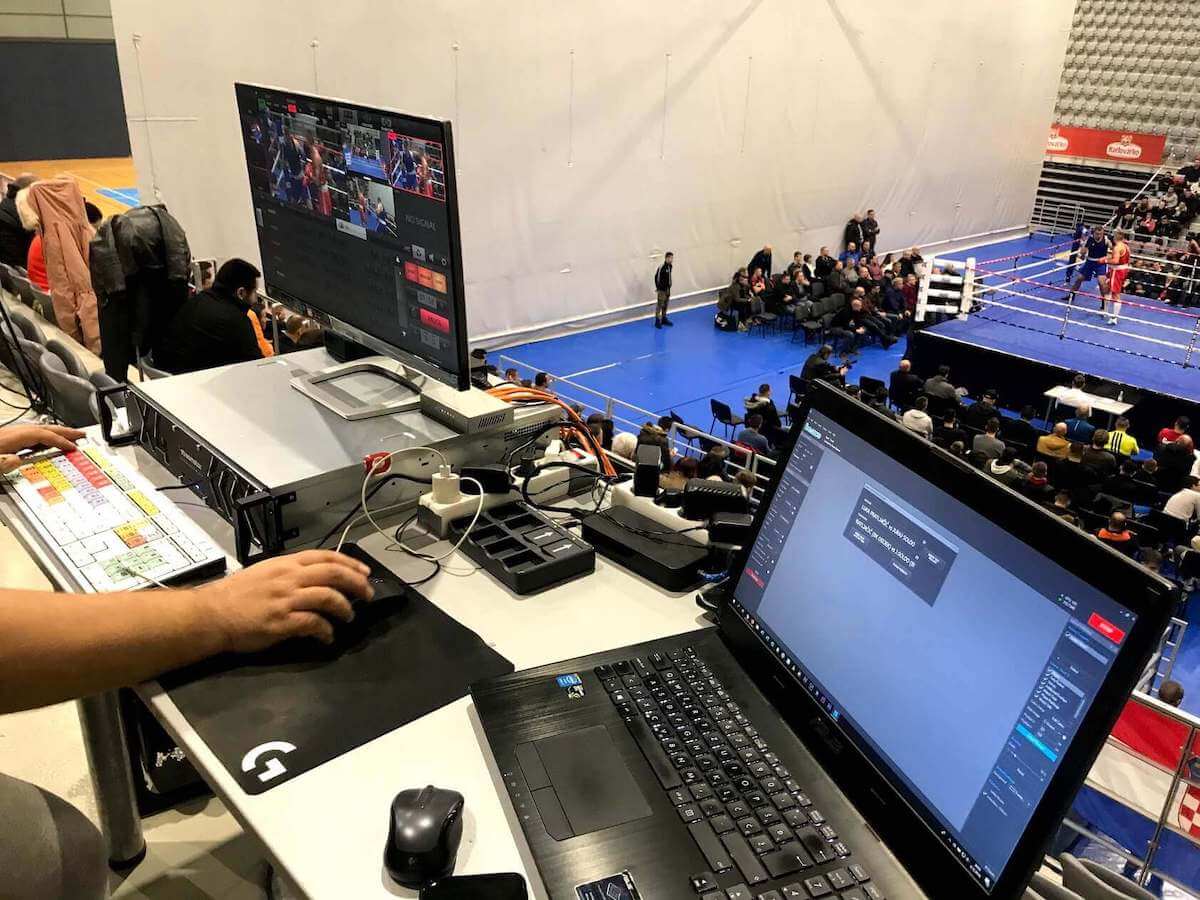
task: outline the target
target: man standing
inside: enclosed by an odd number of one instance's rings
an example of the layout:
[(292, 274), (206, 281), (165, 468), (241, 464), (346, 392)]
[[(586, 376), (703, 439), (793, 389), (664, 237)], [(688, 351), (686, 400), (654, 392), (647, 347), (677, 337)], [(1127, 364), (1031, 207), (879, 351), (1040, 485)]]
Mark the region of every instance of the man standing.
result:
[(822, 246), (814, 265), (814, 274), (816, 279), (824, 281), (829, 274), (835, 267), (837, 260), (831, 255), (827, 246)]
[(844, 230), (844, 245), (849, 249), (852, 245), (861, 246), (864, 240), (865, 236), (863, 225), (863, 218), (861, 214), (855, 213), (847, 223)]
[(891, 373), (889, 381), (889, 398), (894, 406), (902, 410), (906, 410), (912, 406), (923, 386), (923, 380), (912, 371), (911, 361), (907, 359), (901, 359), (897, 369)]
[(1083, 222), (1081, 221), (1075, 225), (1072, 235), (1067, 265), (1064, 271), (1063, 284), (1069, 283), (1077, 265), (1080, 248), (1087, 229)]
[(772, 272), (772, 246), (768, 244), (763, 246), (761, 250), (755, 253), (747, 267), (747, 269), (750, 273), (754, 273), (755, 269), (760, 269), (764, 279), (770, 279)]
[[(1109, 299), (1107, 325), (1117, 325), (1121, 306), (1121, 293), (1130, 269), (1131, 255), (1128, 245), (1125, 240), (1125, 231), (1117, 230), (1114, 235), (1114, 241), (1107, 262), (1110, 267), (1109, 290)], [(1101, 303), (1102, 313), (1107, 304), (1102, 299)]]
[[(1082, 284), (1094, 278), (1097, 282), (1101, 298), (1108, 296), (1107, 261), (1110, 253), (1109, 244), (1103, 225), (1093, 228), (1083, 247), (1085, 258), (1078, 275), (1074, 279), (1069, 292), (1063, 299), (1072, 304), (1076, 294)], [(1101, 312), (1104, 313), (1104, 302), (1102, 298), (1101, 303)]]
[(664, 326), (673, 326), (672, 322), (667, 318), (667, 312), (672, 284), (673, 252), (669, 251), (664, 254), (664, 261), (655, 272), (654, 279), (657, 300), (655, 318), (655, 327), (660, 329)]
[(880, 232), (880, 228), (875, 213), (875, 209), (868, 209), (866, 217), (862, 223), (863, 240), (862, 245), (865, 252), (875, 253), (877, 250), (877, 238)]

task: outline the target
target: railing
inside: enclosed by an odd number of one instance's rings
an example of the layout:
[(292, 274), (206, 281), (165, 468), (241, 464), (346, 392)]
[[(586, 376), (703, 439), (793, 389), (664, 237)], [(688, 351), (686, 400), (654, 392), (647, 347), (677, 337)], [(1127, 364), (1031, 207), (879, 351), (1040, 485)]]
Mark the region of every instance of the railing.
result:
[(1147, 663), (1135, 688), (1136, 691), (1150, 695), (1156, 694), (1159, 686), (1171, 678), (1179, 649), (1182, 644), (1188, 623), (1182, 618), (1172, 617), (1160, 640), (1155, 652)]
[[(776, 463), (772, 459), (710, 433), (694, 425), (672, 422), (668, 435), (669, 445), (675, 456), (701, 456), (712, 446), (722, 446), (728, 451), (727, 466), (737, 471), (746, 470), (756, 477), (755, 500), (761, 494)], [(548, 372), (552, 380), (552, 389), (563, 399), (583, 406), (585, 416), (596, 411), (636, 435), (646, 423), (657, 424), (660, 414), (597, 391), (564, 377)], [(532, 379), (540, 369), (513, 357), (502, 354), (497, 357), (497, 369), (516, 368), (520, 377)]]
[[(1200, 718), (1140, 692), (1134, 692), (1085, 782), (1086, 786), (1135, 813), (1153, 827), (1143, 855), (1124, 847), (1113, 837), (1068, 816), (1062, 824), (1070, 830), (1102, 845), (1107, 850), (1140, 869), (1136, 882), (1144, 887), (1153, 875), (1193, 895), (1198, 885), (1184, 883), (1177, 877), (1154, 866), (1167, 831), (1172, 831), (1195, 846), (1197, 838), (1177, 819), (1187, 797), (1200, 792), (1200, 745)], [(1142, 744), (1135, 746), (1121, 739), (1122, 735)]]
[(1060, 234), (1070, 234), (1074, 232), (1076, 224), (1084, 220), (1085, 214), (1084, 207), (1079, 203), (1071, 201), (1059, 201), (1040, 196), (1036, 199), (1030, 222), (1031, 231), (1046, 233), (1052, 238)]

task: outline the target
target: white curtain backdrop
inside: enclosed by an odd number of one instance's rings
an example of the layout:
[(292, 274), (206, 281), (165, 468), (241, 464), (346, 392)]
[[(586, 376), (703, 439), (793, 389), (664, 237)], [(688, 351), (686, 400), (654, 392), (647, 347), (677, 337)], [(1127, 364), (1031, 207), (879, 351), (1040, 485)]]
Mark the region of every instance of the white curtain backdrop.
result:
[(232, 86), (238, 79), (452, 118), (455, 131), (469, 328), (473, 340), (492, 339), (535, 326), (618, 310), (654, 297), (650, 278), (664, 250), (675, 251), (675, 293), (718, 286), (764, 242), (775, 245), (777, 262), (837, 241), (850, 213), (874, 206), (882, 223), (881, 247), (896, 247), (982, 233), (1028, 221), (1072, 16), (1073, 0), (904, 0), (603, 0), (496, 2), (492, 0), (341, 0), (326, 2), (112, 0), (114, 23), (134, 153), (145, 203), (157, 194), (184, 223), (197, 256), (258, 258)]

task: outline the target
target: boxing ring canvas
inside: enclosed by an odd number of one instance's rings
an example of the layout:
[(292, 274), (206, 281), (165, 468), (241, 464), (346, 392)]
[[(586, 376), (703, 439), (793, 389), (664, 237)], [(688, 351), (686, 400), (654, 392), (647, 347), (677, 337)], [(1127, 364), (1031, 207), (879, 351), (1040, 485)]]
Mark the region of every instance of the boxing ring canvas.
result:
[(1136, 405), (1132, 414), (1135, 430), (1161, 427), (1157, 419), (1200, 412), (1200, 341), (1194, 341), (1200, 319), (1200, 309), (1181, 308), (1150, 298), (1125, 294), (1117, 325), (1109, 325), (1101, 312), (1096, 282), (1085, 282), (1074, 299), (1069, 299), (1068, 270), (1065, 247), (1038, 235), (971, 251), (982, 258), (977, 261), (975, 310), (964, 317), (951, 318), (915, 333), (910, 339), (910, 351), (918, 371), (930, 375), (941, 362), (952, 365), (954, 383), (964, 382), (973, 395), (991, 386), (1004, 389), (1007, 408), (1029, 403), (1040, 409), (1044, 406), (1043, 391), (1066, 380), (1076, 371), (1113, 383), (1113, 393)]

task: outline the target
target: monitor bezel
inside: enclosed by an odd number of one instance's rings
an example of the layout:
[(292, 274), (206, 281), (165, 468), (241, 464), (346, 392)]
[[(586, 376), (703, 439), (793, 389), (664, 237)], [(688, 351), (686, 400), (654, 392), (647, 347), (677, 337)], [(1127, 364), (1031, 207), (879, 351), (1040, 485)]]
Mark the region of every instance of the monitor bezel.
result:
[(1111, 730), (1174, 609), (1178, 591), (1173, 585), (975, 468), (830, 385), (814, 381), (794, 421), (755, 516), (752, 533), (730, 568), (739, 580), (809, 410), (818, 410), (1036, 550), (1040, 546), (1054, 546), (1057, 564), (1134, 612), (1137, 618), (1077, 732), (1005, 866), (989, 892), (971, 876), (951, 850), (941, 842), (876, 762), (830, 717), (734, 607), (736, 582), (720, 610), (720, 627), (730, 647), (752, 678), (914, 879), (930, 896), (951, 896), (971, 900), (1018, 897), (1040, 863), (1046, 842), (1052, 837)]
[[(340, 337), (362, 345), (461, 391), (471, 388), (467, 327), (465, 308), (465, 282), (462, 263), (460, 221), (452, 124), (449, 119), (405, 112), (393, 108), (373, 106), (344, 99), (313, 94), (272, 85), (234, 81), (234, 101), (237, 111), (239, 143), (246, 169), (253, 218), (254, 196), (241, 128), (242, 112), (238, 96), (239, 89), (270, 91), (287, 97), (343, 106), (371, 113), (406, 118), (441, 129), (445, 165), (447, 221), (450, 242), (451, 266), (450, 278), (453, 286), (453, 311), (455, 319), (457, 372), (450, 372), (435, 362), (368, 333), (350, 323), (344, 322), (321, 305), (307, 298), (297, 298), (305, 307), (305, 312)], [(264, 294), (272, 298), (271, 283), (264, 272)], [(280, 291), (287, 297), (294, 297), (293, 293)]]

